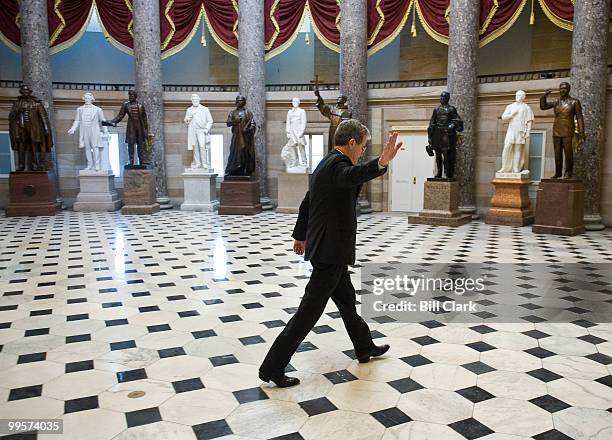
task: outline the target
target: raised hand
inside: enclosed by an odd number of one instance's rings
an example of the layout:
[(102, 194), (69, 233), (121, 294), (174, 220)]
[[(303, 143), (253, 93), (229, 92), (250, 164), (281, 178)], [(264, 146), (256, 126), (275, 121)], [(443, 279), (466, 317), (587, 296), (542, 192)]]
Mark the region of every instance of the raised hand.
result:
[(379, 158), (378, 162), (381, 167), (386, 167), (394, 158), (402, 146), (403, 142), (396, 143), (398, 135), (397, 131), (390, 134), (390, 135), (386, 145), (383, 150)]

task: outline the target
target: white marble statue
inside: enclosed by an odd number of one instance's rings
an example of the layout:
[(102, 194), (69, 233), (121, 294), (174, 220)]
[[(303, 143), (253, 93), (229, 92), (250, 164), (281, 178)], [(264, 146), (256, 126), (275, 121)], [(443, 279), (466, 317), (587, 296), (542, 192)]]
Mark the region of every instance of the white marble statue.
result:
[(525, 169), (527, 161), (527, 153), (528, 141), (534, 116), (532, 109), (524, 101), (526, 95), (524, 91), (520, 90), (516, 92), (516, 101), (507, 106), (501, 117), (502, 120), (509, 121), (509, 124), (504, 143), (502, 155), (502, 166), (498, 173), (520, 173), (524, 175), (528, 175), (530, 171)]
[(72, 136), (79, 127), (79, 148), (84, 148), (86, 153), (87, 165), (86, 170), (91, 170), (100, 171), (103, 163), (102, 156), (104, 153), (104, 148), (108, 146), (109, 140), (108, 128), (101, 123), (105, 120), (102, 109), (94, 105), (95, 98), (90, 92), (86, 92), (83, 97), (85, 104), (77, 109), (74, 123), (67, 133)]
[(285, 164), (287, 172), (305, 172), (307, 165), (307, 159), (305, 149), (306, 142), (304, 137), (304, 133), (307, 123), (306, 112), (298, 106), (301, 104), (299, 98), (295, 97), (292, 101), (293, 108), (287, 112), (286, 127), (286, 132), (288, 140), (286, 144), (281, 151), (281, 157)]
[(191, 166), (192, 169), (204, 169), (208, 171), (212, 170), (211, 158), (210, 137), (209, 133), (213, 124), (213, 120), (210, 112), (207, 107), (200, 104), (201, 99), (199, 95), (193, 94), (191, 97), (192, 106), (187, 109), (184, 121), (188, 126), (188, 150), (193, 150), (193, 160)]

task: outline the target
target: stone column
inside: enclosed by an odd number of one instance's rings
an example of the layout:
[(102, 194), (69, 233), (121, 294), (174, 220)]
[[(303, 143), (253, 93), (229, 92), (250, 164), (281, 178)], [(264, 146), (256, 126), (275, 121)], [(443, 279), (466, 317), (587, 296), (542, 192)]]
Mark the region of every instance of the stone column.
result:
[(45, 157), (45, 166), (52, 173), (56, 188), (56, 202), (58, 206), (62, 206), (63, 202), (60, 195), (58, 161), (57, 156), (57, 132), (55, 128), (55, 117), (52, 92), (52, 84), (48, 44), (49, 36), (47, 16), (47, 0), (21, 0), (20, 7), (21, 57), (23, 83), (31, 88), (35, 96), (41, 99), (48, 112), (54, 141), (54, 146), (51, 153)]
[(154, 135), (153, 147), (151, 155), (151, 160), (156, 172), (156, 181), (157, 201), (162, 209), (171, 209), (172, 205), (167, 195), (165, 152), (164, 117), (160, 43), (160, 25), (159, 0), (132, 0), (133, 20), (135, 75), (135, 85), (139, 100), (145, 107), (147, 114), (150, 133)]
[(459, 183), (459, 209), (463, 212), (472, 214), (473, 218), (478, 218), (475, 203), (475, 175), (477, 104), (478, 87), (477, 78), (477, 55), (479, 40), (479, 26), (480, 2), (472, 0), (451, 0), (450, 4), (447, 87), (451, 96), (450, 103), (456, 107), (460, 116), (464, 122), (464, 130), (462, 136), (462, 142), (457, 149), (456, 176)]
[(574, 7), (571, 76), (571, 94), (581, 101), (584, 117), (586, 138), (576, 156), (575, 167), (575, 175), (583, 180), (585, 187), (584, 220), (586, 230), (600, 230), (605, 228), (600, 213), (601, 189), (601, 156), (605, 145), (606, 119), (606, 96), (607, 78), (608, 19), (610, 11), (610, 0), (583, 0), (575, 2)]
[(257, 125), (257, 129), (255, 138), (256, 166), (257, 175), (259, 179), (262, 209), (271, 209), (272, 205), (269, 198), (267, 176), (266, 123), (265, 54), (264, 21), (264, 0), (239, 0), (239, 24), (238, 28), (239, 36), (239, 91), (247, 100), (246, 107), (252, 112)]
[[(364, 124), (368, 125), (368, 106), (367, 61), (367, 0), (342, 0), (341, 7), (340, 34), (340, 92), (348, 97), (348, 103), (354, 118), (359, 120)], [(367, 196), (370, 185), (366, 185), (361, 191), (358, 203), (361, 213), (367, 213), (372, 212)], [(365, 153), (370, 155), (371, 151)]]

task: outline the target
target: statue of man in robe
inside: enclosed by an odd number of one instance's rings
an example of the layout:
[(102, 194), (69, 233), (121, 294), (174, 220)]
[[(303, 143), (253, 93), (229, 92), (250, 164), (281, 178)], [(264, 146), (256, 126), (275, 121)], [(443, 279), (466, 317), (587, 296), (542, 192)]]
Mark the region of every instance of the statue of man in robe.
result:
[(352, 114), (347, 105), (347, 101), (348, 99), (346, 95), (340, 95), (337, 99), (336, 104), (331, 106), (326, 104), (320, 94), (318, 88), (315, 88), (314, 92), (317, 98), (316, 105), (322, 115), (329, 119), (330, 123), (328, 139), (328, 151), (332, 151), (335, 147), (334, 142), (335, 132), (338, 126), (343, 120), (347, 120), (352, 118)]
[(79, 148), (85, 149), (87, 164), (86, 170), (91, 170), (100, 171), (101, 167), (101, 151), (108, 142), (109, 135), (107, 127), (102, 125), (105, 120), (103, 112), (101, 108), (94, 105), (95, 98), (91, 92), (86, 92), (83, 97), (85, 104), (77, 109), (75, 119), (72, 126), (67, 133), (72, 136), (78, 128), (79, 130)]
[(193, 160), (191, 164), (192, 169), (202, 168), (208, 170), (212, 168), (211, 160), (210, 139), (209, 133), (213, 123), (212, 117), (208, 108), (200, 104), (201, 98), (196, 94), (192, 94), (191, 98), (192, 106), (186, 110), (184, 121), (188, 126), (188, 150), (193, 151)]
[(139, 165), (146, 167), (149, 163), (148, 153), (150, 149), (149, 144), (148, 122), (146, 112), (144, 105), (137, 101), (137, 93), (133, 90), (128, 91), (129, 100), (123, 103), (117, 116), (113, 119), (109, 121), (105, 121), (103, 125), (109, 125), (115, 127), (127, 114), (128, 118), (125, 141), (128, 145), (129, 166), (135, 166), (135, 148), (138, 155)]
[(32, 90), (26, 85), (21, 85), (20, 90), (20, 95), (14, 103), (9, 114), (9, 133), (12, 150), (17, 151), (17, 164), (16, 171), (44, 171), (44, 160), (39, 160), (38, 154), (50, 153), (53, 146), (52, 131), (47, 112), (41, 100), (32, 95)]
[(456, 155), (457, 133), (463, 131), (463, 121), (459, 116), (455, 107), (449, 104), (451, 94), (445, 91), (441, 93), (440, 100), (441, 105), (434, 109), (428, 129), (428, 136), (429, 144), (426, 148), (428, 154), (432, 156), (435, 154), (437, 169), (436, 178), (442, 178), (443, 171), (446, 178), (453, 180), (456, 160)]
[(255, 170), (255, 140), (256, 124), (252, 112), (246, 109), (246, 98), (239, 94), (236, 99), (236, 108), (229, 113), (227, 121), (227, 126), (232, 128), (232, 137), (230, 147), (230, 152), (224, 175), (231, 176), (252, 176)]
[[(570, 96), (570, 84), (566, 82), (562, 82), (559, 87), (560, 99), (556, 99), (549, 101), (546, 99), (552, 90), (546, 90), (545, 94), (540, 98), (540, 109), (545, 110), (553, 108), (555, 116), (553, 127), (553, 140), (555, 156), (555, 174), (551, 178), (566, 178), (571, 179), (573, 175), (573, 142), (580, 143), (584, 138), (584, 122), (581, 105), (579, 100)], [(565, 155), (565, 173), (563, 173), (563, 165)], [(576, 125), (577, 127), (577, 132), (575, 137)]]
[(534, 118), (534, 114), (531, 108), (524, 102), (526, 95), (524, 91), (520, 90), (516, 92), (516, 101), (508, 105), (501, 117), (502, 120), (509, 121), (509, 124), (504, 143), (502, 154), (502, 167), (497, 171), (501, 173), (522, 173), (527, 174), (530, 172), (524, 169), (527, 160), (527, 149), (526, 147)]
[(304, 133), (307, 122), (306, 113), (303, 109), (299, 107), (300, 103), (299, 98), (294, 97), (292, 101), (292, 108), (287, 112), (286, 125), (286, 133), (288, 140), (286, 144), (281, 151), (281, 156), (286, 166), (286, 170), (294, 169), (297, 167), (303, 168), (307, 167), (307, 161), (305, 149), (306, 141), (304, 137)]

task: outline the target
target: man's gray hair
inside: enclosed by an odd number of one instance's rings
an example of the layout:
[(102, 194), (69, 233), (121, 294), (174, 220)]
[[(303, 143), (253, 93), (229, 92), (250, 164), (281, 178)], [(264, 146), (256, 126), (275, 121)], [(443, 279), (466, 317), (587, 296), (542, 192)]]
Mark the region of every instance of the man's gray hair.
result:
[(366, 126), (356, 119), (349, 119), (341, 122), (336, 129), (334, 139), (335, 146), (343, 146), (348, 144), (351, 139), (355, 139), (356, 142), (361, 143), (366, 137), (370, 139), (370, 131)]

